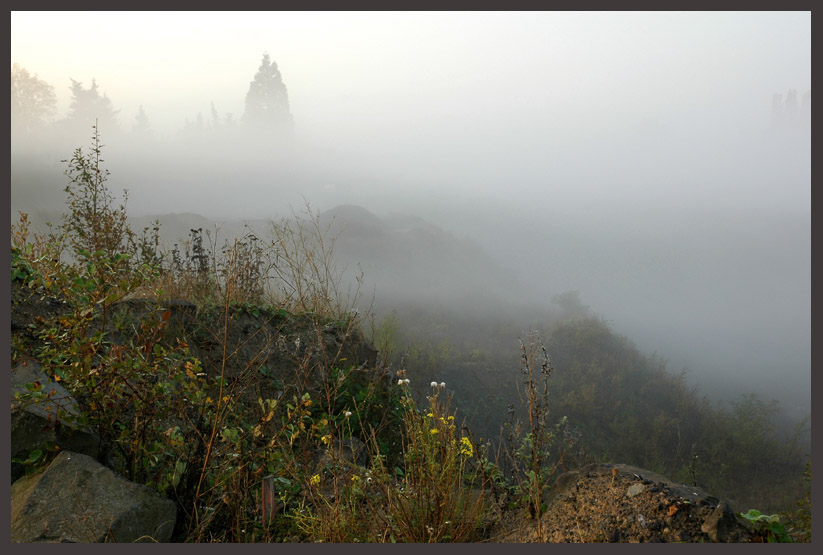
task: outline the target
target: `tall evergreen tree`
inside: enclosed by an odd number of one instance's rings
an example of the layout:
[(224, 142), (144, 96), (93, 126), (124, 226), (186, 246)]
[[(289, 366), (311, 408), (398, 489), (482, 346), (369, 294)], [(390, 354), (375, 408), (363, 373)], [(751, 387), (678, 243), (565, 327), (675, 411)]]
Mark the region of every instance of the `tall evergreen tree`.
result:
[(264, 53), (261, 65), (250, 84), (245, 101), (245, 111), (242, 119), (243, 123), (256, 130), (266, 132), (291, 132), (293, 121), (289, 106), (288, 93), (276, 63), (271, 61), (268, 53)]
[(101, 95), (98, 90), (98, 86), (95, 79), (88, 89), (83, 88), (82, 83), (71, 79), (72, 98), (66, 123), (70, 126), (84, 131), (96, 123), (98, 128), (109, 133), (116, 132), (118, 128), (116, 117), (119, 110), (115, 110), (109, 98), (105, 94)]

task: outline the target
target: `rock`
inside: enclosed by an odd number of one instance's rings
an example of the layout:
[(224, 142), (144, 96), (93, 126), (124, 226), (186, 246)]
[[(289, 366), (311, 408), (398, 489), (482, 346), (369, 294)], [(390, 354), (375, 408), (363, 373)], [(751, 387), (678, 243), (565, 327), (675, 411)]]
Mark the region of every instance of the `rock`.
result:
[[(623, 464), (592, 464), (560, 475), (552, 485), (545, 499), (547, 507), (542, 520), (543, 541), (555, 543), (626, 542), (745, 542), (752, 536), (727, 503), (711, 496), (699, 488), (677, 483), (647, 470)], [(534, 542), (540, 540), (535, 522), (529, 522), (524, 518), (520, 520), (528, 523), (524, 530), (513, 533), (502, 533), (500, 542)]]
[(125, 543), (150, 541), (169, 542), (175, 524), (176, 514), (175, 504), (149, 488), (124, 479), (85, 455), (63, 451), (40, 473), (20, 479), (11, 486), (11, 542), (116, 542)]
[[(79, 408), (76, 401), (59, 383), (55, 382), (42, 371), (40, 364), (32, 359), (22, 361), (11, 369), (11, 458), (26, 459), (32, 451), (40, 450), (45, 452), (48, 447), (53, 446), (87, 455), (98, 459), (100, 440), (91, 429), (78, 427), (73, 418), (79, 416)], [(27, 393), (26, 384), (40, 382), (42, 395), (41, 399), (15, 401), (15, 393)], [(12, 462), (11, 469), (11, 483), (24, 475), (24, 467), (20, 464)]]
[[(356, 438), (342, 440), (335, 453), (338, 465), (342, 464), (348, 466), (354, 465), (364, 467), (368, 464), (369, 457), (366, 445), (360, 440)], [(319, 473), (332, 466), (333, 460), (331, 450), (327, 449), (319, 450), (315, 455), (314, 473)]]
[(627, 491), (626, 496), (630, 498), (640, 494), (645, 490), (645, 486), (642, 484), (634, 484), (629, 487)]
[(709, 538), (712, 542), (730, 542), (739, 541), (739, 536), (742, 534), (740, 521), (731, 507), (727, 502), (723, 501), (718, 504), (714, 510), (702, 524), (701, 529)]

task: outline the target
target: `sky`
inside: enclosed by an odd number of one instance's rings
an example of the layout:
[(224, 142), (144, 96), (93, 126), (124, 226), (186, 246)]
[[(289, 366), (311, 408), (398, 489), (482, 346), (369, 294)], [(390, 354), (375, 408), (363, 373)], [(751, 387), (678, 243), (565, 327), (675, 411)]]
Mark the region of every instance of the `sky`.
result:
[[(434, 120), (458, 135), (480, 110), (488, 115), (479, 127), (485, 133), (518, 128), (521, 118), (541, 118), (537, 123), (561, 126), (584, 115), (598, 119), (600, 125), (624, 126), (657, 119), (663, 124), (686, 121), (705, 103), (728, 104), (728, 119), (770, 102), (771, 95), (790, 86), (804, 91), (810, 88), (810, 14), (801, 12), (713, 13), (687, 12), (604, 12), (471, 13), (457, 12), (11, 12), (11, 59), (56, 86), (62, 111), (68, 107), (69, 77), (88, 84), (93, 77), (129, 119), (142, 103), (156, 127), (172, 130), (180, 125), (181, 115), (207, 111), (212, 100), (221, 112), (242, 113), (244, 94), (265, 50), (278, 64), (289, 89), (293, 112), (305, 134), (354, 128), (358, 140), (365, 140), (382, 124), (405, 125)], [(544, 109), (559, 104), (563, 111)]]
[[(776, 388), (790, 374), (792, 390), (807, 395), (810, 372), (810, 137), (807, 129), (775, 129), (772, 96), (794, 88), (800, 96), (811, 89), (811, 13), (801, 12), (11, 12), (11, 60), (56, 87), (59, 119), (68, 110), (70, 78), (89, 84), (93, 77), (119, 110), (120, 125), (130, 127), (141, 104), (159, 136), (173, 138), (186, 120), (209, 114), (211, 101), (220, 113), (242, 116), (245, 94), (265, 52), (276, 62), (287, 86), (304, 175), (312, 174), (313, 187), (239, 183), (228, 197), (200, 181), (196, 186), (207, 192), (192, 200), (184, 179), (164, 187), (163, 211), (197, 212), (214, 217), (266, 217), (286, 200), (297, 205), (305, 195), (320, 210), (339, 204), (359, 204), (376, 213), (408, 211), (473, 238), (510, 267), (520, 268), (528, 289), (546, 297), (567, 290), (580, 290), (582, 300), (649, 351), (655, 350), (705, 376), (732, 367)], [(148, 184), (131, 188), (130, 206), (138, 213), (157, 211), (157, 190)]]

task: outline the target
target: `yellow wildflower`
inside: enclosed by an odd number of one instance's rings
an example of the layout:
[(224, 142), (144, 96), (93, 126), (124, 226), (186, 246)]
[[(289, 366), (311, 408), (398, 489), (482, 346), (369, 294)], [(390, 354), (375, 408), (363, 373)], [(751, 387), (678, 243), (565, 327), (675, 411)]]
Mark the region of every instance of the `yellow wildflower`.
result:
[(314, 474), (310, 479), (310, 484), (315, 486), (319, 484), (321, 480), (320, 475), (318, 474)]
[(469, 438), (464, 436), (461, 439), (459, 450), (460, 455), (473, 456), (473, 447)]
[(439, 430), (437, 428), (433, 428), (431, 429), (430, 430), (430, 434), (435, 435), (439, 433)]

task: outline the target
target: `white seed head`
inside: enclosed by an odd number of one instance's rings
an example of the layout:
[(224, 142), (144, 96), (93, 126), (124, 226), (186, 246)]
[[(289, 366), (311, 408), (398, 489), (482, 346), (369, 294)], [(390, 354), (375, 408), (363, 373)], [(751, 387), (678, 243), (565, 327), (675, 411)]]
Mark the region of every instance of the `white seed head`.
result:
[(438, 385), (436, 381), (432, 381), (431, 383), (431, 387), (437, 387), (437, 385)]

